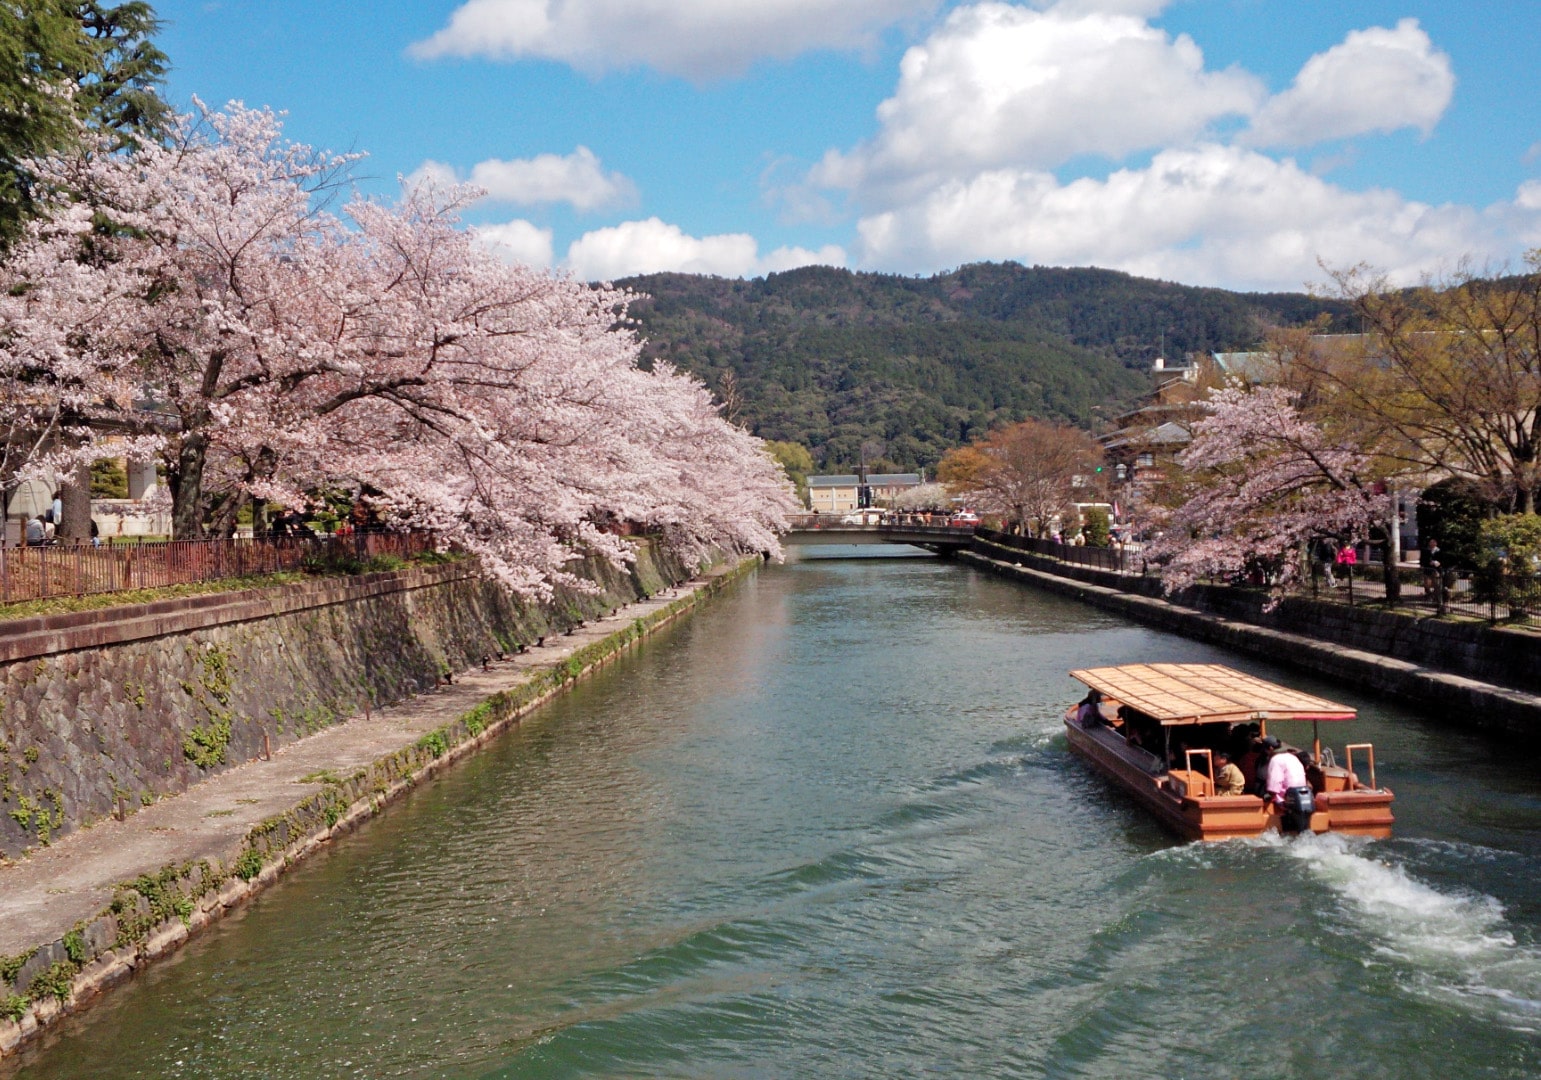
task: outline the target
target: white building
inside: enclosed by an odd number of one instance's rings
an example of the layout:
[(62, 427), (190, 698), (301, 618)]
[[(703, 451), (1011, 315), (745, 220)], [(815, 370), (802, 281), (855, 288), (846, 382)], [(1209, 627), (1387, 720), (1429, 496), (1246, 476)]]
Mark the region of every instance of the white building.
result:
[[(860, 483), (858, 474), (834, 474), (807, 477), (810, 506), (813, 511), (820, 513), (845, 513), (858, 508)], [(921, 475), (910, 473), (892, 474), (868, 473), (867, 485), (870, 489), (871, 505), (885, 506), (900, 493), (923, 483)]]

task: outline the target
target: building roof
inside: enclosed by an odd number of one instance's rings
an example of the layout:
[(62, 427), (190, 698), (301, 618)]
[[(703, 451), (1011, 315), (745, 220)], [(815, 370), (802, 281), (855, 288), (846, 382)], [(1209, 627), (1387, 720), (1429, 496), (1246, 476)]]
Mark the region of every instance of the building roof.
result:
[(1137, 446), (1163, 447), (1184, 446), (1192, 441), (1191, 431), (1188, 427), (1173, 421), (1167, 421), (1150, 428), (1128, 428), (1112, 433), (1104, 439), (1103, 445), (1108, 449)]
[(1213, 360), (1220, 371), (1226, 375), (1254, 383), (1270, 380), (1278, 371), (1278, 360), (1274, 353), (1260, 351), (1246, 352), (1217, 352), (1212, 354)]
[[(911, 473), (889, 474), (869, 473), (866, 482), (868, 486), (879, 487), (891, 487), (918, 486), (922, 482), (919, 474)], [(812, 475), (805, 477), (809, 488), (841, 487), (857, 487), (861, 482), (856, 474), (831, 474), (829, 475)]]

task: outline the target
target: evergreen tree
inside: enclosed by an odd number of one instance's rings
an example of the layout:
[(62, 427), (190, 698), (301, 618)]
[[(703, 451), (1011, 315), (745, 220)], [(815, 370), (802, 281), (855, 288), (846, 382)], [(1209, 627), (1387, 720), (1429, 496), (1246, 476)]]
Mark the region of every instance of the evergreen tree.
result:
[(169, 112), (157, 89), (167, 69), (167, 57), (149, 40), (160, 25), (150, 5), (139, 0), (113, 5), (91, 0), (5, 0), (0, 3), (0, 244), (10, 244), (34, 206), (33, 180), (27, 160), (69, 147), (85, 131), (110, 132), (120, 146), (158, 137)]

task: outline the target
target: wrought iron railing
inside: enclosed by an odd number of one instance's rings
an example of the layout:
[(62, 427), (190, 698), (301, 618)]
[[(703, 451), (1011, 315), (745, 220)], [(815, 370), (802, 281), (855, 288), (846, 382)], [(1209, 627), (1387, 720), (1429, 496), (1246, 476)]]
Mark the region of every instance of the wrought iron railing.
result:
[[(1448, 614), (1518, 625), (1541, 626), (1541, 578), (1507, 575), (1493, 578), (1450, 569), (1431, 576), (1409, 566), (1399, 567), (1399, 593), (1393, 606), (1436, 614)], [(1158, 567), (1147, 563), (1139, 548), (1080, 546), (980, 529), (977, 535), (999, 545), (1079, 565), (1135, 576), (1157, 573)], [(1330, 587), (1323, 563), (1314, 564), (1311, 575), (1299, 584), (1298, 593), (1316, 599), (1356, 606), (1370, 605), (1387, 606), (1383, 565), (1378, 561), (1365, 561), (1350, 567), (1335, 566)], [(1245, 582), (1224, 582), (1216, 580), (1209, 583), (1251, 587)]]

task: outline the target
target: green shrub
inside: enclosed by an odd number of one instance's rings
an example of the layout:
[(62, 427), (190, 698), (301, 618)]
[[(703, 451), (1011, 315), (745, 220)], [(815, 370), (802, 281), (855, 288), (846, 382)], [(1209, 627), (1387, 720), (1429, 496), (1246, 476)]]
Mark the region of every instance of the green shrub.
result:
[(450, 749), (446, 733), (441, 729), (437, 729), (420, 738), (415, 745), (419, 748), (427, 751), (435, 758), (443, 756)]
[(247, 848), (238, 858), (233, 868), (233, 874), (245, 881), (250, 881), (260, 874), (264, 864), (263, 854), (254, 848)]
[(63, 944), (69, 960), (78, 965), (83, 965), (87, 959), (83, 935), (78, 929), (66, 934), (63, 939)]
[(1475, 578), (1476, 593), (1479, 599), (1507, 604), (1512, 608), (1524, 611), (1541, 604), (1541, 514), (1513, 514), (1496, 517), (1482, 522), (1480, 529), (1481, 554)]
[(1087, 546), (1105, 548), (1110, 546), (1110, 524), (1108, 512), (1100, 507), (1090, 507), (1084, 511), (1084, 520), (1083, 531)]
[(1449, 478), (1431, 486), (1422, 493), (1417, 509), (1417, 516), (1420, 544), (1426, 545), (1430, 539), (1437, 539), (1440, 545), (1443, 565), (1448, 569), (1473, 570), (1483, 563), (1484, 544), (1481, 534), (1483, 522), (1493, 517), (1498, 509), (1481, 491), (1473, 481), (1461, 478)]
[(29, 988), (29, 995), (34, 1001), (46, 996), (51, 996), (61, 1001), (68, 998), (78, 966), (68, 961), (59, 961), (35, 978)]

